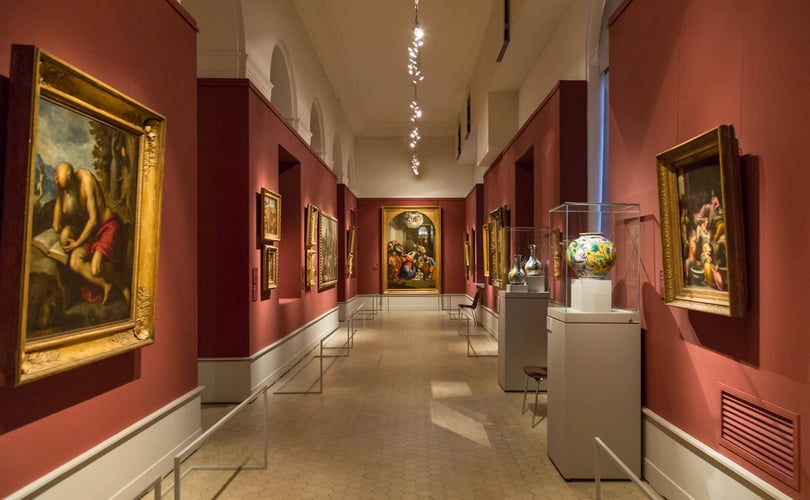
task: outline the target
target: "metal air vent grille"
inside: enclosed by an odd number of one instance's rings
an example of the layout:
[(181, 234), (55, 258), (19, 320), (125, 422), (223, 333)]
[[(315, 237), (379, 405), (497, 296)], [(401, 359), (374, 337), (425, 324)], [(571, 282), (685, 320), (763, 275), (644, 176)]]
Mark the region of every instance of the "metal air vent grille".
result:
[(721, 432), (720, 445), (739, 455), (798, 491), (798, 478), (799, 464), (798, 415), (769, 403), (726, 387), (721, 390)]

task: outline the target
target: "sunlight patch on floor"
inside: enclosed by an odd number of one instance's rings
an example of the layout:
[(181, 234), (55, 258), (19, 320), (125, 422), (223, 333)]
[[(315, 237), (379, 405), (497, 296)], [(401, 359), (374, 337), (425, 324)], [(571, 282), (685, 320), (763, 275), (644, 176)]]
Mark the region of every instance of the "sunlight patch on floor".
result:
[(454, 410), (439, 402), (435, 401), (431, 401), (431, 422), (436, 425), (485, 447), (491, 447), (488, 435), (483, 424)]

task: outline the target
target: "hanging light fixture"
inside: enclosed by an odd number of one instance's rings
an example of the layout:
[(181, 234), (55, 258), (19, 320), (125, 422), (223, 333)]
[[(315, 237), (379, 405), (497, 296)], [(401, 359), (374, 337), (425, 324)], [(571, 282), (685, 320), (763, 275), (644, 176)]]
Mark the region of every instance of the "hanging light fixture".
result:
[(410, 45), (408, 48), (408, 73), (410, 77), (410, 83), (413, 87), (413, 98), (410, 103), (411, 114), (410, 120), (413, 124), (413, 128), (409, 136), (409, 147), (413, 152), (410, 166), (414, 174), (418, 176), (420, 163), (418, 156), (416, 152), (416, 148), (421, 138), (419, 132), (417, 122), (422, 118), (422, 111), (418, 101), (417, 85), (424, 80), (424, 76), (421, 71), (421, 49), (424, 43), (424, 31), (419, 21), (419, 0), (414, 0), (414, 22), (412, 32), (413, 37)]

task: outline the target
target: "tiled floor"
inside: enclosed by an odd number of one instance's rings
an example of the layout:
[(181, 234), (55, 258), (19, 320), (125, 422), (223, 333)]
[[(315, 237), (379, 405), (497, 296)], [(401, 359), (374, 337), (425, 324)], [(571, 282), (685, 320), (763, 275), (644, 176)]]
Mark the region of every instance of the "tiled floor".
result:
[[(522, 393), (504, 393), (497, 382), (497, 358), (467, 358), (465, 338), (457, 335), (457, 324), (440, 311), (420, 312), (384, 312), (357, 333), (350, 357), (325, 359), (324, 390), (323, 394), (287, 395), (269, 393), (269, 466), (267, 470), (233, 471), (191, 471), (182, 482), (182, 498), (275, 499), (329, 498), (372, 499), (450, 498), (455, 499), (574, 499), (595, 497), (593, 482), (564, 482), (546, 455), (546, 421), (531, 429), (531, 414), (521, 415)], [(220, 430), (185, 464), (216, 463), (223, 465), (243, 463), (249, 456), (253, 465), (261, 457), (263, 406), (260, 398)], [(603, 482), (603, 498), (645, 498), (630, 482)], [(314, 385), (318, 363), (315, 358), (284, 389)], [(206, 406), (203, 410), (204, 425), (210, 425), (230, 408), (223, 406)], [(545, 412), (544, 399), (541, 395), (540, 412)]]

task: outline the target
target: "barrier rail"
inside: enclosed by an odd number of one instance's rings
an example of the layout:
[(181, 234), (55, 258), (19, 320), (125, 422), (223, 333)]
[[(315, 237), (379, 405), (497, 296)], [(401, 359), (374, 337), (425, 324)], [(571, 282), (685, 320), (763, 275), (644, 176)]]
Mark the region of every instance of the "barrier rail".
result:
[(653, 489), (634, 474), (624, 463), (599, 437), (595, 437), (595, 497), (597, 500), (601, 499), (601, 475), (600, 450), (603, 450), (623, 471), (628, 478), (636, 484), (649, 499), (656, 500), (663, 500), (663, 497), (657, 494)]
[[(274, 391), (274, 394), (286, 394), (290, 395), (313, 394), (319, 394), (323, 393), (323, 375), (324, 371), (323, 358), (329, 358), (348, 357), (354, 345), (354, 336), (359, 329), (356, 326), (357, 316), (362, 312), (363, 327), (365, 330), (367, 317), (366, 312), (366, 304), (362, 304), (352, 312), (347, 319), (346, 338), (345, 342), (341, 345), (334, 346), (324, 345), (329, 338), (341, 329), (336, 329), (323, 337), (319, 343), (319, 354), (313, 357), (318, 359), (319, 363), (318, 390), (292, 391), (284, 391), (283, 387), (293, 379), (311, 360), (301, 364), (300, 368), (290, 375), (285, 382), (283, 382), (278, 390)], [(323, 352), (331, 350), (340, 350), (346, 352), (343, 354), (335, 354), (327, 355)]]
[[(191, 472), (202, 470), (232, 470), (236, 471), (249, 470), (266, 470), (268, 466), (269, 434), (268, 425), (268, 409), (267, 392), (270, 385), (265, 385), (254, 391), (244, 400), (188, 445), (174, 457), (174, 483), (168, 487), (165, 492), (161, 492), (159, 480), (153, 484), (156, 499), (160, 499), (162, 495), (174, 490), (174, 498), (177, 500), (181, 499), (181, 491), (182, 479)], [(263, 401), (264, 410), (263, 427), (264, 441), (262, 461), (261, 465), (250, 465), (242, 464), (234, 466), (191, 466), (185, 472), (181, 472), (181, 465), (191, 454), (199, 449), (203, 442), (222, 427), (246, 406), (256, 400), (261, 394)]]

